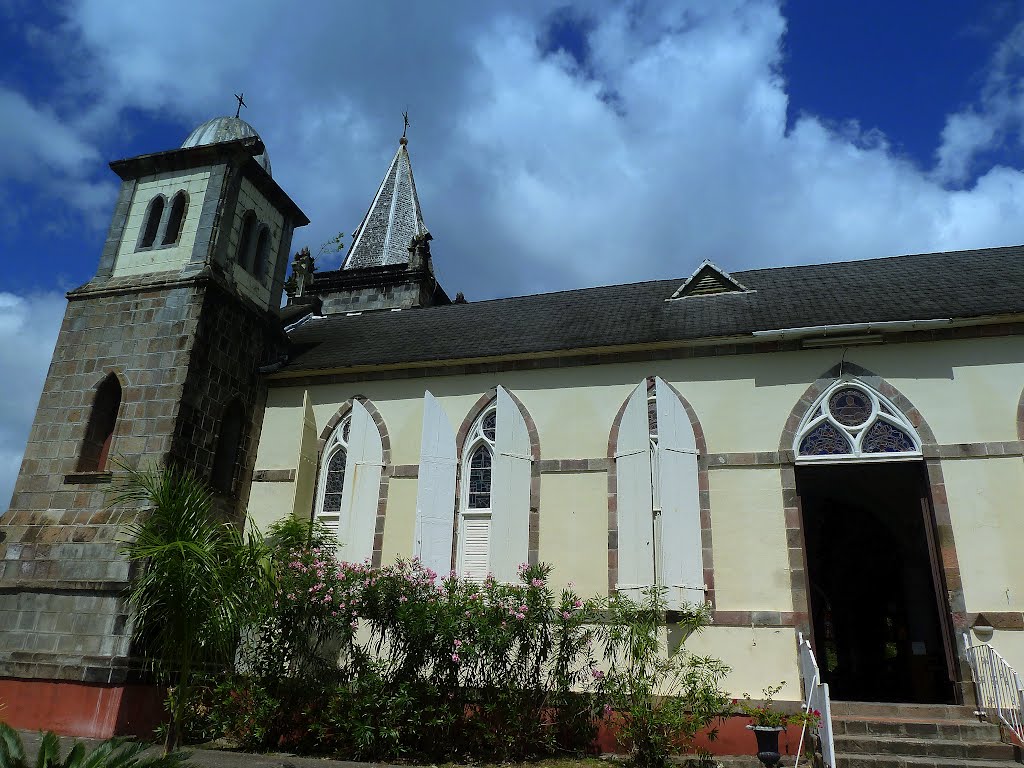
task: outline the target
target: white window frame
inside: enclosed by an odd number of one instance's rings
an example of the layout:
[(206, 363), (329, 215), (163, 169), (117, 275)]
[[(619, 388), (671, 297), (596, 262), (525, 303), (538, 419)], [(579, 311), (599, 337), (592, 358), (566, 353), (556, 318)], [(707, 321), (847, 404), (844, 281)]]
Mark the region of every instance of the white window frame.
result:
[[(344, 451), (346, 455), (346, 466), (349, 458), (349, 444), (344, 435), (346, 428), (350, 428), (351, 420), (351, 412), (349, 412), (336, 426), (324, 448), (320, 474), (318, 481), (314, 520), (323, 522), (335, 536), (337, 536), (343, 510), (339, 500), (339, 508), (337, 512), (324, 513), (324, 504), (327, 479), (330, 463), (334, 456), (340, 451)], [(326, 518), (333, 518), (333, 523), (323, 519)]]
[[(487, 406), (477, 418), (466, 439), (460, 468), (463, 481), (460, 488), (457, 553), (455, 570), (460, 575), (466, 576), (464, 545), (466, 538), (465, 528), (467, 519), (487, 519), (489, 523), (492, 517), (494, 485), (497, 452), (496, 447), (497, 424), (495, 424), (495, 438), (491, 439), (484, 433), (483, 424), (487, 417), (493, 415), (497, 421), (497, 404), (495, 400)], [(471, 468), (472, 458), (480, 447), (484, 447), (489, 451), (491, 459), (491, 504), (486, 508), (470, 508), (469, 503)], [(490, 566), (491, 542), (490, 527), (488, 533), (488, 571)]]
[[(922, 444), (920, 436), (915, 428), (895, 404), (868, 384), (856, 378), (843, 378), (832, 383), (818, 397), (810, 407), (800, 423), (793, 442), (795, 461), (800, 464), (828, 464), (870, 461), (875, 462), (903, 461), (922, 457)], [(829, 411), (829, 400), (839, 389), (855, 389), (866, 395), (871, 403), (871, 413), (863, 423), (852, 427), (841, 424)], [(867, 453), (862, 450), (862, 442), (872, 426), (879, 421), (890, 424), (904, 432), (909, 436), (915, 447), (913, 451), (876, 453)], [(800, 444), (807, 435), (825, 421), (847, 438), (853, 448), (850, 454), (806, 455), (800, 453)]]

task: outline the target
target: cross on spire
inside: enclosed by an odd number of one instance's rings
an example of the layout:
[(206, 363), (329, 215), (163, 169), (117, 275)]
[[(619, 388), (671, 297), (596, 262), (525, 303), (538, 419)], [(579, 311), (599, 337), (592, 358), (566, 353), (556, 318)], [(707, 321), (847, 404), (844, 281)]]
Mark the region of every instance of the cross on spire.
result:
[(402, 113), (404, 125), (403, 130), (402, 138), (404, 139), (406, 138), (407, 130), (410, 126), (408, 115), (408, 111), (407, 110)]
[(241, 94), (234, 94), (234, 96), (238, 102), (238, 106), (236, 110), (236, 118), (238, 118), (240, 114), (240, 110), (243, 106), (247, 107), (247, 105), (244, 101), (244, 92)]

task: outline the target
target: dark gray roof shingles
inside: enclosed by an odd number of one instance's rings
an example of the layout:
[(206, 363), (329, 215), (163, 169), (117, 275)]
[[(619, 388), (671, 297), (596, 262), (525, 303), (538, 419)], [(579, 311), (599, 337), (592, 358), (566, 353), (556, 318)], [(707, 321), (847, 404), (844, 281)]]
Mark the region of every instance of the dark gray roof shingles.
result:
[(752, 270), (732, 275), (750, 291), (667, 300), (684, 279), (654, 281), (393, 312), (380, 312), (311, 320), (289, 334), (294, 346), (286, 371), (295, 371), (354, 366), (399, 364), (659, 342), (748, 335), (756, 331), (848, 323), (976, 317), (1024, 312), (1024, 246), (917, 255), (837, 263)]

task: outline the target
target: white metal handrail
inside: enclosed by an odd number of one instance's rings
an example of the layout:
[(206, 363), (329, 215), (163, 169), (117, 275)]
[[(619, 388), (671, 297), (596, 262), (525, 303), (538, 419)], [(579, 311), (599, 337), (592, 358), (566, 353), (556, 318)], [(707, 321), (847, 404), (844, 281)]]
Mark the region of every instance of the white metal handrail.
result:
[[(799, 632), (798, 636), (799, 662), (804, 693), (804, 712), (819, 711), (821, 716), (817, 728), (820, 741), (823, 761), (826, 768), (833, 768), (835, 764), (829, 688), (828, 684), (821, 681), (820, 672), (809, 642)], [(796, 760), (796, 767), (800, 764), (807, 725), (805, 721), (802, 730)]]
[(971, 669), (976, 692), (979, 714), (989, 717), (994, 713), (995, 718), (1014, 733), (1019, 740), (1024, 742), (1024, 727), (1022, 727), (1024, 704), (1024, 687), (1018, 674), (1010, 664), (988, 643), (972, 645), (968, 634), (964, 632), (963, 637), (967, 660)]

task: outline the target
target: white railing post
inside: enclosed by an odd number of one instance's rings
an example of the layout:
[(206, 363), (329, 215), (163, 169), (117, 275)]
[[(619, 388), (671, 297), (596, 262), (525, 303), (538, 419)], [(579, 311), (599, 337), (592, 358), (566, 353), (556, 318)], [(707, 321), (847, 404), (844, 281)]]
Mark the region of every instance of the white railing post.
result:
[[(833, 768), (835, 764), (829, 686), (821, 681), (819, 668), (809, 643), (800, 632), (798, 638), (799, 664), (804, 691), (804, 714), (819, 710), (821, 718), (818, 727), (818, 733), (821, 744), (823, 762), (826, 768)], [(801, 732), (795, 767), (798, 768), (803, 754), (803, 747), (807, 726), (805, 719)]]
[(972, 646), (968, 633), (963, 634), (966, 655), (972, 674), (978, 705), (978, 714), (1002, 724), (1011, 730), (1019, 740), (1024, 741), (1024, 688), (1021, 683), (1021, 678), (1013, 667), (988, 642)]

